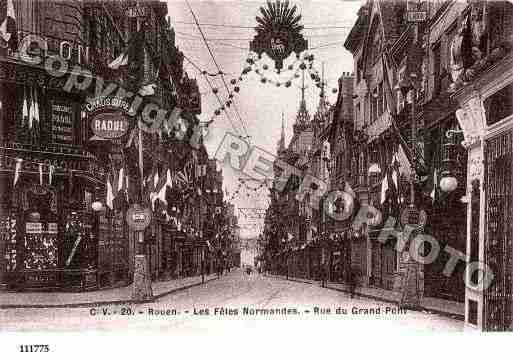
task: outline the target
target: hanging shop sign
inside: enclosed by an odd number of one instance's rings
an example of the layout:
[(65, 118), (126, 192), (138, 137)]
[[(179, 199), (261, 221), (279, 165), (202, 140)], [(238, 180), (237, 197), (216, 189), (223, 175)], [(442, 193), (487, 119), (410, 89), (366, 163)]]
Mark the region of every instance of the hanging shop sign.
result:
[(301, 33), (303, 26), (299, 23), (301, 19), (301, 15), (296, 15), (297, 6), (295, 5), (290, 9), (288, 1), (283, 2), (279, 0), (273, 3), (267, 2), (267, 8), (260, 7), (260, 16), (255, 17), (258, 24), (255, 28), (257, 34), (250, 43), (250, 50), (256, 53), (260, 56), (264, 53), (272, 59), (275, 63), (275, 67), (279, 72), (283, 67), (283, 61), (294, 52), (298, 58), (300, 53), (308, 49), (308, 43)]
[(64, 39), (57, 38), (52, 36), (47, 38), (39, 34), (35, 34), (25, 31), (21, 31), (20, 35), (21, 40), (19, 48), (21, 53), (21, 58), (25, 61), (31, 63), (41, 63), (41, 57), (45, 58), (52, 55), (58, 55), (63, 59), (67, 61), (81, 65), (85, 65), (89, 63), (89, 47), (79, 42), (71, 41)]
[(130, 228), (136, 231), (142, 231), (147, 228), (151, 221), (151, 211), (149, 208), (140, 206), (139, 204), (134, 204), (128, 209), (126, 217), (127, 223)]
[(41, 234), (43, 230), (41, 222), (27, 222), (26, 225), (26, 231), (25, 229), (26, 234)]
[(50, 103), (50, 112), (52, 131), (52, 142), (68, 145), (73, 145), (74, 139), (74, 113), (73, 104), (69, 102), (56, 100), (52, 100)]
[(423, 22), (427, 20), (427, 0), (407, 0), (407, 18), (408, 22), (418, 23)]
[(400, 220), (402, 225), (412, 227), (416, 229), (423, 229), (427, 221), (427, 213), (423, 210), (416, 207), (417, 206), (410, 205), (402, 210), (400, 216)]
[(130, 106), (127, 101), (114, 97), (104, 97), (100, 98), (97, 98), (87, 103), (84, 109), (88, 110), (91, 129), (94, 135), (90, 140), (110, 140), (118, 138), (126, 134), (129, 128), (129, 121), (127, 116), (130, 111)]

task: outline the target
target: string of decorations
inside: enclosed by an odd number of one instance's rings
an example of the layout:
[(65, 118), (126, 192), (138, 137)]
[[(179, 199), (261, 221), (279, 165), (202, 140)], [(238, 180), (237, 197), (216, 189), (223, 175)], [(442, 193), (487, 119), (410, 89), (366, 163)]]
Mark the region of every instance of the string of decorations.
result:
[[(243, 69), (239, 77), (230, 79), (230, 83), (233, 89), (229, 92), (228, 100), (222, 106), (215, 110), (212, 118), (220, 115), (223, 110), (232, 105), (234, 96), (240, 93), (241, 88), (240, 84), (245, 80), (245, 76), (254, 71), (260, 78), (260, 82), (264, 84), (268, 83), (277, 87), (283, 86), (287, 88), (291, 86), (294, 79), (298, 79), (300, 76), (299, 71), (308, 71), (310, 78), (319, 89), (323, 85), (320, 73), (314, 66), (314, 55), (306, 53), (301, 57), (297, 59), (291, 64), (287, 65), (286, 71), (272, 68), (267, 64), (260, 65), (261, 57), (254, 53), (250, 52), (246, 60), (247, 65)], [(280, 76), (284, 73), (290, 72), (292, 74), (285, 78), (282, 77), (277, 80), (271, 78), (269, 74), (271, 73), (275, 76)], [(218, 94), (218, 89), (213, 87), (212, 92)], [(331, 92), (335, 93), (339, 90), (334, 87)]]
[[(294, 80), (300, 78), (300, 72), (308, 71), (309, 77), (319, 89), (323, 86), (322, 79), (320, 72), (314, 65), (315, 55), (305, 52), (302, 56), (297, 58), (284, 69), (277, 69), (265, 63), (262, 64), (262, 57), (251, 51), (247, 54), (246, 64), (241, 71), (239, 77), (233, 77), (229, 82), (231, 88), (228, 89), (228, 97), (224, 102), (220, 97), (219, 92), (219, 88), (213, 85), (208, 76), (212, 77), (221, 76), (225, 76), (228, 74), (221, 71), (217, 73), (213, 73), (203, 70), (186, 57), (185, 58), (204, 77), (210, 88), (212, 94), (216, 96), (219, 106), (210, 117), (211, 122), (223, 112), (225, 113), (229, 120), (233, 129), (240, 134), (227, 111), (234, 103), (234, 99), (236, 95), (240, 94), (241, 88), (241, 84), (252, 71), (259, 76), (261, 84), (269, 84), (278, 87), (283, 86), (287, 88), (291, 87)], [(335, 94), (338, 90), (335, 86), (331, 91)], [(283, 74), (289, 74), (285, 78)]]

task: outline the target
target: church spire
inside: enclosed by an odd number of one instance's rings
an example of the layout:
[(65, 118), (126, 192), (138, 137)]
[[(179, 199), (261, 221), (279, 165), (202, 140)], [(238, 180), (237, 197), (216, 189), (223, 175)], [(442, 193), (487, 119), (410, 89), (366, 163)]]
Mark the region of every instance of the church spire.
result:
[(300, 102), (298, 112), (296, 116), (296, 120), (293, 127), (295, 133), (303, 130), (309, 125), (310, 121), (310, 116), (306, 107), (305, 94), (305, 72), (303, 69), (302, 74), (301, 99)]
[(281, 121), (282, 121), (281, 130), (281, 135), (280, 139), (278, 143), (278, 154), (286, 149), (285, 146), (285, 130), (284, 119), (284, 115), (283, 110), (281, 116), (282, 116)]

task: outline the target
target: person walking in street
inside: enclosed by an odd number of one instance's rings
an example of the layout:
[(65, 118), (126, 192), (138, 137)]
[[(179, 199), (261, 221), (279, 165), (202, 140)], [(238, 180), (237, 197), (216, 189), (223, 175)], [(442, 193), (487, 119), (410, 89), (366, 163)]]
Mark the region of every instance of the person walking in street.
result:
[(321, 266), (321, 287), (325, 288), (326, 287), (327, 287), (328, 276), (329, 276), (328, 266), (326, 263)]
[(349, 269), (348, 276), (348, 285), (351, 299), (352, 298), (354, 298), (355, 294), (356, 287), (357, 283), (357, 272), (356, 268), (352, 267)]

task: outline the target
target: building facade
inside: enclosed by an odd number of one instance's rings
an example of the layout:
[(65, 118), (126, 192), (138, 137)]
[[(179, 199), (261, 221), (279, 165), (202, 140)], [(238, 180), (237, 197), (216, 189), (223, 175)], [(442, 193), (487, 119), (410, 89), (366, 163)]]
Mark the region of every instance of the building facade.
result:
[[(134, 256), (139, 250), (147, 254), (152, 278), (156, 280), (201, 274), (203, 255), (210, 253), (202, 231), (209, 226), (201, 222), (209, 206), (201, 205), (206, 167), (210, 163), (203, 144), (193, 147), (177, 139), (168, 128), (150, 134), (140, 130), (140, 148), (131, 135), (138, 122), (119, 112), (117, 119), (126, 118), (129, 130), (116, 140), (100, 142), (92, 140), (93, 132), (89, 122), (93, 117), (87, 106), (99, 98), (126, 97), (126, 91), (141, 94), (145, 99), (169, 111), (179, 108), (181, 118), (191, 128), (198, 124), (197, 114), (202, 112), (198, 84), (183, 71), (183, 55), (174, 44), (174, 32), (167, 18), (167, 4), (158, 1), (141, 3), (133, 1), (106, 2), (10, 0), (2, 3), (0, 16), (7, 16), (14, 20), (15, 27), (8, 42), (0, 47), (0, 144), (0, 213), (2, 226), (0, 232), (0, 285), (7, 290), (91, 290), (129, 284), (132, 279)], [(133, 231), (128, 228), (125, 219), (128, 207), (136, 202), (152, 208), (153, 219), (144, 236), (144, 245), (139, 248)], [(92, 86), (65, 86), (74, 73), (64, 74), (45, 70), (44, 63), (51, 56), (57, 56), (71, 68), (90, 72)], [(98, 87), (113, 85), (117, 95), (98, 95)], [(37, 35), (40, 40), (27, 44), (27, 35)], [(222, 174), (215, 176), (221, 197)], [(142, 95), (142, 89), (151, 89), (149, 94)]]

